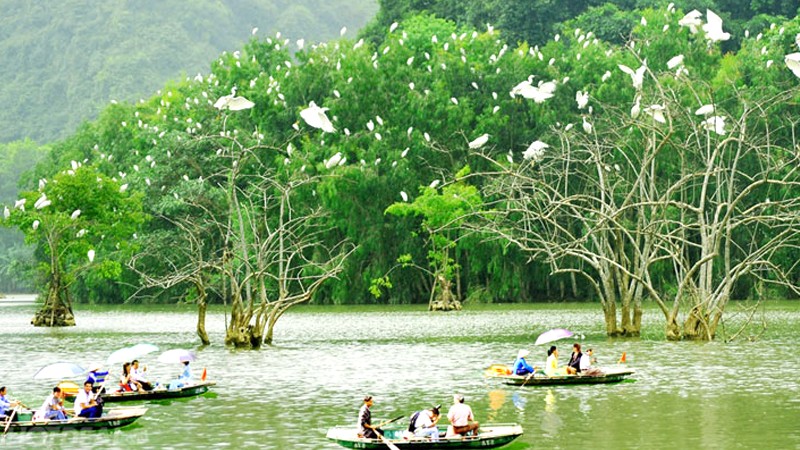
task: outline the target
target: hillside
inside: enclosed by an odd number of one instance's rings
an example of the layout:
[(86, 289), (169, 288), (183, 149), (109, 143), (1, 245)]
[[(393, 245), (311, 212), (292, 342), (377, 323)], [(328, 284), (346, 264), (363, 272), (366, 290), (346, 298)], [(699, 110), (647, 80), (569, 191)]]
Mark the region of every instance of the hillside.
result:
[(341, 1), (287, 0), (241, 0), (225, 2), (210, 0), (181, 1), (173, 0), (105, 1), (67, 0), (60, 2), (32, 2), (21, 0), (1, 0), (0, 5), (0, 59), (4, 68), (0, 76), (0, 142), (7, 142), (29, 138), (42, 143), (69, 136), (82, 121), (95, 118), (100, 110), (111, 100), (132, 100), (149, 96), (167, 82), (188, 73), (208, 72), (210, 62), (223, 51), (237, 49), (250, 39), (254, 28), (258, 28), (258, 37), (282, 31), (283, 36), (293, 39), (303, 38), (308, 42), (325, 40), (339, 35), (339, 31), (344, 25), (354, 33), (376, 14), (376, 0)]

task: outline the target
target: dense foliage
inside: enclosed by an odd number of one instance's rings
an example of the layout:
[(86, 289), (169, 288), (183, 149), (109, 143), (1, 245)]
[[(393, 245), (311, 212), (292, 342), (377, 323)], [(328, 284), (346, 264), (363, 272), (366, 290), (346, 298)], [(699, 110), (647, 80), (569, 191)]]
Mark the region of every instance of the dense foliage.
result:
[[(589, 29), (565, 28), (557, 39), (542, 40), (539, 45), (507, 44), (499, 30), (473, 28), (422, 14), (382, 28), (377, 42), (343, 39), (303, 49), (278, 37), (251, 40), (241, 51), (223, 53), (212, 65), (211, 73), (172, 83), (142, 102), (113, 104), (55, 148), (33, 179), (47, 178), (69, 166), (69, 160), (86, 161), (108, 176), (125, 176), (130, 190), (144, 194), (144, 210), (153, 218), (137, 232), (147, 246), (180, 241), (181, 231), (175, 224), (188, 215), (223, 214), (225, 205), (204, 182), (232, 161), (223, 148), (195, 144), (197, 137), (236, 136), (245, 148), (257, 148), (264, 173), (274, 173), (321, 175), (313, 187), (298, 194), (328, 212), (324, 242), (350, 241), (358, 246), (339, 275), (340, 282), (325, 284), (316, 295), (317, 301), (338, 303), (385, 302), (428, 302), (435, 281), (423, 271), (396, 269), (379, 300), (368, 291), (374, 279), (384, 279), (400, 258), (453, 276), (459, 298), (477, 301), (522, 301), (562, 298), (595, 298), (591, 284), (566, 274), (551, 276), (551, 264), (535, 258), (513, 242), (490, 235), (463, 233), (437, 241), (448, 253), (431, 258), (429, 238), (439, 235), (444, 225), (430, 226), (432, 213), (422, 206), (454, 192), (458, 183), (470, 183), (481, 190), (491, 181), (478, 175), (494, 167), (488, 159), (474, 155), (469, 143), (488, 133), (488, 158), (518, 162), (530, 143), (540, 139), (555, 145), (566, 124), (578, 128), (593, 115), (629, 110), (636, 93), (629, 75), (619, 69), (620, 63), (636, 69), (646, 60), (652, 71), (666, 72), (667, 62), (682, 53), (693, 80), (706, 80), (705, 95), (715, 98), (733, 112), (738, 108), (733, 91), (765, 94), (763, 88), (796, 89), (797, 80), (783, 62), (783, 55), (798, 50), (794, 38), (800, 30), (796, 19), (754, 30), (742, 42), (741, 52), (724, 55), (719, 46), (677, 24), (684, 13), (660, 9), (635, 12), (636, 22), (625, 34), (636, 36), (634, 49), (598, 39)], [(84, 299), (92, 301), (122, 301), (137, 293), (136, 299), (186, 299), (191, 287), (174, 285), (164, 294), (158, 291), (140, 292), (133, 274), (124, 270), (118, 277), (127, 282), (106, 286), (103, 295), (97, 294), (95, 281), (87, 279), (78, 284)], [(526, 78), (535, 87), (539, 81), (554, 81), (557, 87), (545, 104), (508, 93)], [(325, 108), (336, 130), (330, 134), (308, 126), (298, 114), (313, 102)], [(255, 103), (255, 108), (228, 115), (213, 107), (215, 101), (233, 90)], [(792, 97), (769, 114), (782, 130), (774, 138), (791, 139), (791, 128), (779, 121), (797, 112)], [(659, 289), (677, 290), (673, 272), (663, 266), (654, 272)], [(588, 92), (594, 112), (575, 107), (576, 91)], [(743, 279), (737, 286), (737, 297), (752, 296), (754, 282)], [(476, 176), (456, 181), (456, 173), (468, 164)], [(685, 81), (663, 73), (664, 85)], [(386, 215), (387, 208), (405, 199), (414, 207), (393, 206)], [(202, 213), (194, 208), (198, 199), (206, 199)], [(797, 258), (787, 251), (784, 263)], [(217, 301), (226, 290), (216, 289)]]

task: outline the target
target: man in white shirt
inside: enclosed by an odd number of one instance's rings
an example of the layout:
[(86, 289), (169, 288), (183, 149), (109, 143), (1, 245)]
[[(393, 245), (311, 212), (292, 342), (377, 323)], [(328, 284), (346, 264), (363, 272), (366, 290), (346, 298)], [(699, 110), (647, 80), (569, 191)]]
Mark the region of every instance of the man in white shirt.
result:
[(98, 405), (92, 391), (93, 382), (89, 380), (85, 381), (83, 390), (79, 390), (74, 402), (74, 410), (76, 417), (97, 418), (102, 415), (102, 406)]
[(454, 394), (454, 403), (449, 410), (447, 416), (452, 425), (453, 431), (456, 435), (460, 435), (465, 436), (470, 435), (478, 435), (479, 423), (475, 421), (473, 413), (470, 407), (464, 403), (464, 397), (460, 394)]
[(427, 410), (420, 411), (414, 423), (414, 435), (418, 437), (424, 437), (429, 436), (432, 441), (439, 441), (439, 432), (437, 424), (440, 417), (439, 404)]

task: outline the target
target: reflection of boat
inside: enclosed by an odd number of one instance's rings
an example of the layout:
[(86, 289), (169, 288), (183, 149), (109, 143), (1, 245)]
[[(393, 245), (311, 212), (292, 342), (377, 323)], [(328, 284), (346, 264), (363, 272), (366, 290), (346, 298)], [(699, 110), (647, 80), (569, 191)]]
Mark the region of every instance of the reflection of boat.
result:
[(120, 408), (112, 408), (105, 411), (102, 417), (89, 419), (90, 418), (74, 417), (64, 420), (52, 420), (32, 421), (33, 411), (23, 411), (19, 412), (18, 419), (8, 424), (8, 432), (42, 432), (59, 431), (75, 429), (76, 430), (91, 430), (124, 427), (132, 423), (145, 414), (148, 408), (138, 407), (124, 407)]
[[(161, 387), (148, 391), (138, 391), (122, 392), (118, 391), (102, 393), (102, 398), (106, 403), (115, 402), (153, 400), (179, 398), (196, 396), (204, 393), (208, 391), (210, 386), (217, 384), (212, 381), (203, 381), (201, 382), (188, 385), (175, 389), (168, 389), (165, 387)], [(68, 392), (66, 398), (74, 401), (75, 395)]]
[[(517, 424), (489, 424), (481, 426), (479, 436), (443, 438), (436, 442), (431, 441), (431, 439), (418, 437), (406, 438), (404, 429), (385, 429), (383, 433), (385, 440), (360, 438), (357, 435), (357, 429), (352, 426), (339, 426), (329, 429), (326, 437), (347, 448), (370, 449), (387, 449), (386, 441), (400, 448), (411, 449), (460, 449), (483, 448), (496, 448), (507, 444), (523, 434), (523, 428)], [(439, 426), (440, 434), (444, 436), (447, 426)]]
[(591, 375), (567, 375), (547, 376), (537, 372), (534, 376), (524, 375), (516, 375), (508, 373), (501, 373), (501, 371), (494, 369), (498, 365), (492, 365), (493, 370), (488, 370), (484, 373), (487, 377), (500, 380), (506, 384), (523, 386), (561, 385), (576, 384), (596, 384), (620, 382), (636, 372), (632, 369), (623, 367), (603, 368)]

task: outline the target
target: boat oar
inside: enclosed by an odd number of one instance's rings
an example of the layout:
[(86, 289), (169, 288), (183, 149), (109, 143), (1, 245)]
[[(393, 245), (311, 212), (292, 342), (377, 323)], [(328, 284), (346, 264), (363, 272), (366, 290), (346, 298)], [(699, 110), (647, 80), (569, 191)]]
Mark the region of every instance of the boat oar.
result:
[(389, 449), (394, 450), (400, 450), (398, 447), (386, 438), (384, 437), (382, 433), (377, 430), (381, 427), (405, 417), (406, 416), (402, 415), (395, 418), (382, 422), (376, 426), (372, 428), (375, 433), (379, 438)]
[(6, 423), (4, 429), (3, 435), (7, 434), (9, 428), (14, 416), (17, 412), (21, 406), (17, 405), (13, 410), (6, 420)]

